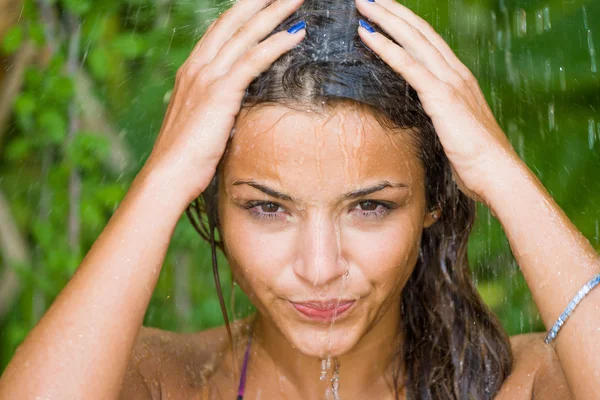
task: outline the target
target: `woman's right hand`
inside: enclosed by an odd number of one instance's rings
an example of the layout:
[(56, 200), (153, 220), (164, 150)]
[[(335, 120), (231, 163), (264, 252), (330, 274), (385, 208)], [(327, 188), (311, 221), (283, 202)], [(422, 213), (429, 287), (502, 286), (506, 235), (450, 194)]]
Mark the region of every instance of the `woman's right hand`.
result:
[(283, 54), (297, 45), (305, 36), (305, 29), (293, 34), (283, 31), (264, 40), (278, 25), (299, 8), (303, 0), (241, 0), (212, 23), (187, 60), (177, 72), (175, 86), (162, 127), (149, 158), (144, 167), (145, 172), (167, 173), (167, 181), (176, 186), (172, 193), (180, 193), (188, 204), (200, 195), (211, 181), (231, 133), (247, 88), (253, 80)]

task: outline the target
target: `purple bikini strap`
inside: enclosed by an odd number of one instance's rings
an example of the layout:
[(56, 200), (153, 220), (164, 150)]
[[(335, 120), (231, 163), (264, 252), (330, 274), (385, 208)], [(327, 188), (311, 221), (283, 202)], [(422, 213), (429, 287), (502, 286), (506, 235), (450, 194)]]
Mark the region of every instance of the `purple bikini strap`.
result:
[(245, 352), (240, 379), (238, 391), (238, 395), (237, 399), (242, 400), (244, 395), (246, 380), (246, 375), (248, 362), (249, 358), (252, 339), (252, 334), (250, 334)]

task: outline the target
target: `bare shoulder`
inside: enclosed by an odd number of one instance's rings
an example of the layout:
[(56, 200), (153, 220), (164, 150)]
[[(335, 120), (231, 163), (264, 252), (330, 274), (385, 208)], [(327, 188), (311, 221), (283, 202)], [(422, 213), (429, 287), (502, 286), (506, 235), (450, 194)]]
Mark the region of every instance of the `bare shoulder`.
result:
[(135, 400), (142, 399), (177, 398), (188, 398), (199, 397), (207, 378), (218, 359), (227, 339), (224, 327), (210, 329), (195, 333), (184, 334), (146, 327), (141, 327), (135, 344), (121, 391), (121, 398)]
[(502, 400), (507, 399), (545, 399), (568, 400), (572, 399), (566, 380), (554, 348), (544, 343), (545, 333), (529, 333), (510, 337), (514, 361), (511, 373), (505, 381), (497, 398)]

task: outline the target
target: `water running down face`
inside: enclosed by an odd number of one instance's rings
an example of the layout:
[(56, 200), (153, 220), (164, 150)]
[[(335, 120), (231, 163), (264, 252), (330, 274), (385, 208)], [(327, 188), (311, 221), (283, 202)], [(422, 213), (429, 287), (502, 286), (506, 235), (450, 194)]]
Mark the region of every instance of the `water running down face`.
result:
[(408, 134), (392, 133), (381, 127), (373, 116), (348, 105), (340, 105), (323, 114), (297, 111), (281, 106), (269, 106), (242, 113), (238, 116), (235, 135), (225, 156), (220, 173), (219, 216), (227, 257), (236, 280), (258, 308), (260, 315), (305, 355), (318, 357), (343, 355), (353, 349), (365, 335), (397, 330), (400, 316), (400, 293), (410, 275), (417, 260), (422, 230), (435, 222), (425, 205), (424, 169)]

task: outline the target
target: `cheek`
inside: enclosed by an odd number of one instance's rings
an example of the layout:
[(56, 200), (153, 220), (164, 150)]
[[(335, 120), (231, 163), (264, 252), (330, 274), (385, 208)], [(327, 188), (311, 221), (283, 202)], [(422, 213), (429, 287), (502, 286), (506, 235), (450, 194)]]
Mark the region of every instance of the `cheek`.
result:
[(240, 285), (242, 280), (250, 283), (254, 291), (258, 291), (260, 287), (271, 287), (274, 280), (281, 275), (294, 252), (295, 238), (292, 231), (271, 231), (259, 228), (261, 223), (246, 215), (244, 210), (226, 210), (222, 213), (221, 228), (226, 247), (228, 261)]
[(364, 231), (349, 229), (342, 234), (349, 260), (360, 269), (360, 273), (375, 287), (391, 290), (406, 281), (412, 270), (417, 259), (422, 226), (408, 215), (395, 219), (379, 229), (371, 231)]

